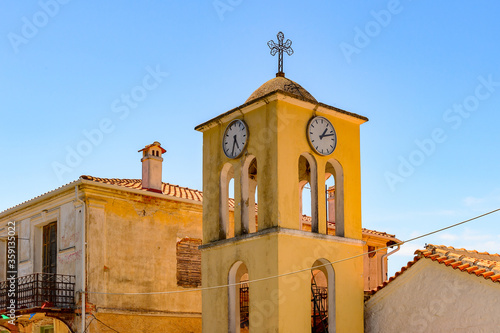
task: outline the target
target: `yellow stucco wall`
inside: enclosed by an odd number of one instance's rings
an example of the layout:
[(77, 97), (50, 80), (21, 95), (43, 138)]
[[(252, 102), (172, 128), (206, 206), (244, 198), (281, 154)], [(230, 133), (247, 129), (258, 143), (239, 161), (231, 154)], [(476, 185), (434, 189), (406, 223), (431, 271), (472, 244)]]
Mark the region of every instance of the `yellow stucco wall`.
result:
[[(202, 209), (201, 204), (168, 200), (125, 192), (88, 187), (84, 189), (86, 197), (88, 214), (87, 245), (87, 290), (112, 293), (117, 292), (137, 293), (148, 292), (185, 290), (185, 288), (177, 286), (177, 264), (176, 243), (184, 237), (202, 239), (201, 223)], [(87, 301), (96, 306), (99, 314), (108, 319), (124, 332), (165, 332), (164, 327), (185, 327), (194, 332), (201, 331), (201, 291), (162, 295), (108, 295), (90, 294)], [(125, 328), (129, 323), (127, 316), (109, 313), (117, 310), (130, 312), (137, 326), (133, 330)], [(149, 322), (155, 328), (146, 328)], [(148, 312), (154, 312), (155, 316), (151, 317)]]
[[(99, 313), (95, 315), (97, 318), (107, 325), (120, 332), (133, 333), (159, 332), (166, 333), (196, 333), (201, 332), (201, 316), (197, 317), (179, 317), (155, 315), (145, 316), (138, 316), (133, 314), (129, 315), (125, 314), (104, 313)], [(107, 328), (96, 320), (94, 320), (89, 327), (89, 332), (96, 333), (102, 333), (113, 332)]]

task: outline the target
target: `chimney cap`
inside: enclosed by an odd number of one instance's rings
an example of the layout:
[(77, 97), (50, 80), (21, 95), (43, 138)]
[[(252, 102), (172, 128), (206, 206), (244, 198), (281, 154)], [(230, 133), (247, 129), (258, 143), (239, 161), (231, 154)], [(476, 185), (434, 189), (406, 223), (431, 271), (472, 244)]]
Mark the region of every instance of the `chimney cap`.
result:
[(146, 150), (153, 146), (156, 146), (160, 148), (163, 155), (166, 151), (163, 147), (162, 149), (160, 142), (156, 141), (152, 144), (147, 145), (142, 149), (137, 151), (140, 152)]

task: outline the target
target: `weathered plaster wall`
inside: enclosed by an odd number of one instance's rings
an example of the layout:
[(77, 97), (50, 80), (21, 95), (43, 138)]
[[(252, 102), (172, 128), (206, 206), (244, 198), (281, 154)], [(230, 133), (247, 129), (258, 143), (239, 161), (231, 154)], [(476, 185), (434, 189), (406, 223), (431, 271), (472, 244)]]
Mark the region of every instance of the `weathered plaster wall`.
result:
[(421, 259), (407, 271), (373, 296), (365, 303), (365, 332), (373, 333), (386, 332), (405, 332), (409, 333), (436, 332), (498, 332), (500, 325), (500, 313), (498, 309), (498, 301), (500, 297), (500, 284), (475, 276), (460, 272), (428, 260)]
[[(202, 208), (201, 204), (159, 199), (151, 196), (126, 193), (100, 192), (93, 189), (86, 192), (88, 205), (87, 260), (88, 292), (117, 292), (138, 293), (186, 289), (177, 285), (176, 271), (177, 267), (176, 248), (177, 241), (185, 237), (202, 239)], [(201, 315), (201, 291), (167, 295), (138, 295), (130, 296), (89, 294), (89, 302), (97, 306), (97, 314), (118, 309), (141, 313), (151, 311), (168, 314), (165, 321), (175, 315), (192, 314)]]
[[(197, 333), (201, 332), (201, 316), (185, 316), (183, 317), (179, 316), (175, 317), (171, 316), (149, 315), (138, 316), (133, 314), (123, 314), (107, 313), (105, 314), (96, 314), (96, 317), (107, 325), (120, 332), (133, 333), (151, 333), (155, 332), (164, 333)], [(107, 328), (96, 320), (95, 319), (89, 327), (89, 333), (107, 333), (112, 331)]]

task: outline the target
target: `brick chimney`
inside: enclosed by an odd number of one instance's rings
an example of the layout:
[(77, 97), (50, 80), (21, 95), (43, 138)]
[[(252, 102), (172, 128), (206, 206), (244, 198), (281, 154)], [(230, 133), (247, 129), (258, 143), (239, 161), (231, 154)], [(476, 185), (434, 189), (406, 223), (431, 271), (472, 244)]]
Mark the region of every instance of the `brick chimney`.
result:
[(162, 193), (162, 163), (163, 161), (162, 154), (166, 152), (166, 150), (162, 148), (159, 142), (156, 141), (152, 144), (148, 145), (144, 148), (138, 151), (143, 152), (143, 156), (141, 160), (142, 164), (142, 188), (150, 191)]

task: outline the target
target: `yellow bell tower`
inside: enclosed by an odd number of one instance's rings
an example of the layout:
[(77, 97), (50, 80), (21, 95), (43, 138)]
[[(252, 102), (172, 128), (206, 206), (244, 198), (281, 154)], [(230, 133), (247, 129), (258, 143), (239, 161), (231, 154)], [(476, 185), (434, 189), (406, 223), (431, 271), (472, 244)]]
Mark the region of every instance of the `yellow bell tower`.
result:
[[(361, 224), (360, 144), (359, 127), (367, 118), (319, 102), (298, 84), (279, 74), (254, 92), (244, 104), (198, 126), (196, 130), (203, 132), (203, 216), (202, 279), (204, 288), (229, 284), (234, 285), (223, 288), (207, 289), (203, 291), (203, 333), (222, 332), (311, 332), (311, 326), (319, 327), (322, 332), (363, 332), (363, 257), (330, 264), (362, 253)], [(328, 234), (326, 210), (325, 180), (331, 176), (335, 178), (335, 234)], [(301, 209), (301, 193), (306, 183), (311, 185), (311, 215), (306, 226)], [(229, 184), (234, 184), (234, 202), (230, 197)], [(298, 270), (304, 270), (294, 274), (287, 274)]]

